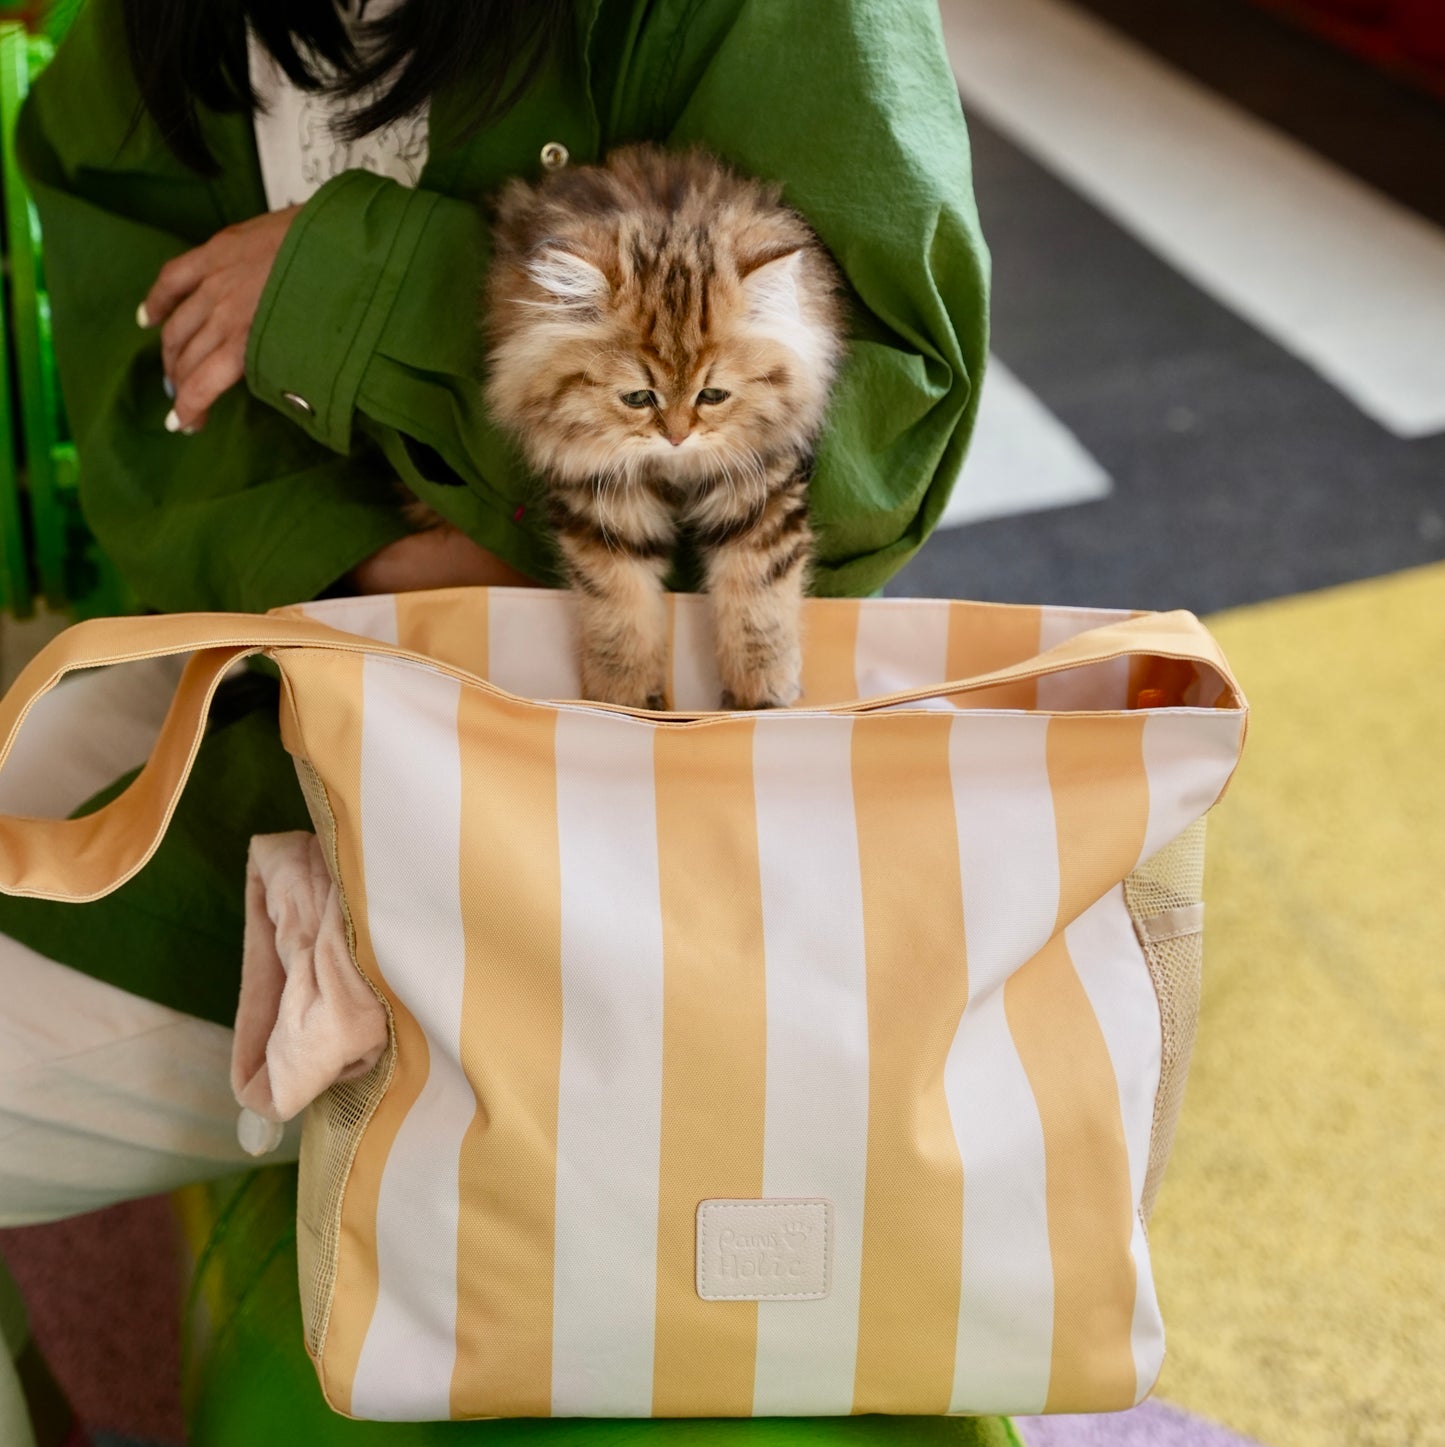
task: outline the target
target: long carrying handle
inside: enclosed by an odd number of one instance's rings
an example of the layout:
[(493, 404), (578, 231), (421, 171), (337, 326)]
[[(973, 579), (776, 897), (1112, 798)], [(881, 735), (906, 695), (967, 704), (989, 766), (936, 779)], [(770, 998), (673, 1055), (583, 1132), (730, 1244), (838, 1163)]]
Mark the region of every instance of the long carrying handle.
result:
[(1230, 698), (1242, 709), (1245, 702), (1220, 647), (1193, 613), (1179, 610), (1165, 613), (1141, 614), (1082, 632), (1030, 659), (971, 678), (907, 691), (840, 706), (828, 712), (865, 712), (890, 708), (925, 699), (946, 698), (986, 690), (1000, 685), (1065, 673), (1099, 663), (1137, 657), (1178, 660), (1208, 669), (1220, 679), (1221, 699)]
[[(24, 669), (0, 704), (0, 771), (32, 706), (71, 671), (191, 653), (151, 755), (130, 787), (103, 808), (79, 819), (57, 820), (0, 816), (0, 893), (73, 902), (88, 902), (116, 890), (142, 868), (159, 846), (202, 741), (211, 700), (223, 676), (235, 662), (254, 653), (310, 648), (398, 657), (423, 664), (495, 693), (504, 693), (475, 676), (397, 646), (338, 631), (322, 623), (303, 618), (228, 614), (186, 614), (88, 620), (51, 641)], [(1031, 660), (950, 684), (837, 707), (829, 712), (856, 713), (920, 699), (952, 696), (1131, 656), (1179, 658), (1215, 670), (1225, 687), (1238, 692), (1218, 646), (1191, 613), (1148, 614), (1083, 633)], [(661, 724), (684, 722), (676, 716), (636, 714)]]
[(385, 651), (385, 647), (308, 620), (225, 614), (196, 614), (90, 620), (71, 628), (48, 644), (22, 671), (0, 704), (0, 770), (4, 767), (20, 729), (35, 703), (74, 670), (191, 653), (150, 757), (128, 788), (98, 811), (77, 819), (56, 820), (0, 816), (0, 893), (73, 902), (96, 900), (120, 887), (150, 859), (162, 839), (202, 741), (211, 700), (224, 674), (237, 660), (266, 649), (305, 646)]

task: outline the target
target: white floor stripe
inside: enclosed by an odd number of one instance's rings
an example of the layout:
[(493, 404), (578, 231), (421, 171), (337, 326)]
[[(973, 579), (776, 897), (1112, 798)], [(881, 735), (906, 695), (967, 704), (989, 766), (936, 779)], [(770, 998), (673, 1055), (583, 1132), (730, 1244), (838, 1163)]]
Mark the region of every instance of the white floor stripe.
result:
[(379, 968), (406, 1001), (432, 1045), (427, 1083), (401, 1126), (383, 1169), (377, 1209), (378, 1299), (357, 1366), (351, 1406), (356, 1416), (384, 1420), (428, 1420), (448, 1417), (455, 1356), (460, 1147), (476, 1108), (475, 1096), (459, 1065), (465, 955), (459, 876), (461, 773), (456, 721), (460, 687), (453, 681), (385, 658), (368, 657), (363, 665), (362, 841), (370, 933)]
[(965, 104), (1009, 135), (1213, 295), (1310, 364), (1384, 426), (1402, 437), (1422, 436), (1445, 428), (1445, 233), (1142, 50), (1125, 37), (1057, 0), (940, 0), (945, 30)]
[(997, 357), (990, 358), (979, 415), (968, 458), (938, 527), (949, 528), (991, 518), (1092, 501), (1109, 494), (1112, 485), (1106, 472), (1069, 431)]
[(646, 727), (607, 715), (562, 712), (556, 735), (559, 839), (561, 852), (563, 1033), (558, 1122), (552, 1409), (554, 1416), (649, 1416), (652, 1402), (662, 1079), (662, 931), (652, 767), (653, 733)]
[(970, 997), (945, 1065), (944, 1085), (964, 1173), (962, 1281), (952, 1411), (980, 1413), (1043, 1409), (1049, 1386), (1053, 1324), (1053, 1272), (1046, 1211), (1044, 1137), (1035, 1099), (1009, 1030), (1003, 989), (1006, 979), (1046, 943), (1054, 926), (1058, 892), (1057, 842), (1046, 754), (1047, 718), (962, 713), (955, 719), (950, 736), (950, 764), (958, 829)]
[(851, 730), (845, 720), (795, 717), (761, 717), (756, 724), (754, 762), (766, 964), (767, 1060), (763, 1196), (767, 1198), (825, 1198), (835, 1206), (832, 1288), (827, 1299), (758, 1303), (754, 1415), (847, 1415), (852, 1409), (859, 1312), (868, 1125), (868, 1026), (861, 876), (852, 795)]

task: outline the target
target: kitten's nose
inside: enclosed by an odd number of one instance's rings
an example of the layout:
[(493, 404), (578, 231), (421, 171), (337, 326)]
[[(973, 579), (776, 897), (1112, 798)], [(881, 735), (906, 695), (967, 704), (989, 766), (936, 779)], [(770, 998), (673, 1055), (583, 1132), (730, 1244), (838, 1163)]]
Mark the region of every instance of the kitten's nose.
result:
[(679, 447), (691, 433), (693, 420), (688, 407), (681, 405), (670, 405), (659, 409), (658, 420), (661, 430), (673, 447)]

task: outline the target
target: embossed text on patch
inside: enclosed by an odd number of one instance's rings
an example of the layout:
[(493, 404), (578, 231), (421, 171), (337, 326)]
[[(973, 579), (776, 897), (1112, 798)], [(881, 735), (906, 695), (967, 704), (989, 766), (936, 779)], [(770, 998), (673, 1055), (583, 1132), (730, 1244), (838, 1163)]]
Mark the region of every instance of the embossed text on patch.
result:
[(702, 1201), (697, 1210), (697, 1292), (702, 1299), (715, 1301), (748, 1300), (758, 1301), (815, 1300), (827, 1297), (831, 1283), (833, 1205), (824, 1199), (713, 1199)]

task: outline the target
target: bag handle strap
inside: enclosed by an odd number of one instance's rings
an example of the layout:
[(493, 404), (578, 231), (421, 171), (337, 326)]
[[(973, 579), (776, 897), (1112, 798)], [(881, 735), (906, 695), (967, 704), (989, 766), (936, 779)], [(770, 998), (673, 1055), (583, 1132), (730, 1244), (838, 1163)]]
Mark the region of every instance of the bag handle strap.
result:
[(1029, 659), (969, 678), (868, 699), (827, 711), (865, 713), (927, 699), (950, 698), (991, 689), (997, 686), (1066, 673), (1093, 665), (1131, 658), (1172, 659), (1211, 671), (1220, 679), (1221, 700), (1232, 699), (1236, 707), (1245, 707), (1244, 698), (1216, 641), (1195, 615), (1184, 610), (1159, 613), (1141, 614), (1082, 632)]
[(100, 809), (81, 818), (56, 820), (0, 816), (0, 894), (87, 903), (116, 890), (142, 868), (158, 848), (200, 747), (212, 698), (224, 675), (240, 659), (266, 649), (313, 646), (360, 651), (387, 651), (385, 647), (309, 620), (222, 614), (89, 619), (59, 635), (28, 663), (0, 703), (0, 771), (4, 767), (20, 730), (35, 704), (73, 671), (191, 653), (150, 757), (126, 791)]
[[(117, 889), (141, 869), (157, 850), (199, 750), (212, 698), (230, 666), (253, 653), (312, 648), (395, 657), (419, 663), (503, 695), (484, 680), (401, 647), (345, 633), (306, 617), (226, 614), (185, 614), (88, 620), (62, 633), (29, 662), (0, 704), (0, 771), (4, 767), (19, 731), (36, 702), (73, 671), (191, 653), (151, 755), (129, 787), (100, 810), (77, 819), (56, 820), (0, 816), (0, 893), (73, 902), (93, 901)], [(1140, 616), (1083, 633), (1037, 657), (970, 679), (839, 707), (831, 712), (856, 713), (922, 699), (957, 695), (1126, 657), (1167, 656), (1213, 669), (1243, 705), (1218, 645), (1191, 613), (1172, 613)]]

